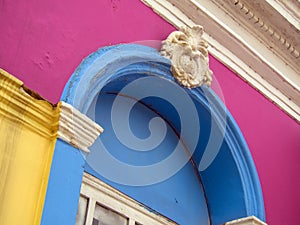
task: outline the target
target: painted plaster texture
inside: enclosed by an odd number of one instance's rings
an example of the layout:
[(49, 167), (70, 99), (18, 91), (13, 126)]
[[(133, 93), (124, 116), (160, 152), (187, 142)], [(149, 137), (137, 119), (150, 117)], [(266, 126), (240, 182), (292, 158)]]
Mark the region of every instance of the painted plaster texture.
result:
[(0, 29), (1, 34), (0, 49), (0, 67), (20, 78), (28, 87), (34, 90), (53, 103), (58, 102), (62, 91), (66, 82), (83, 58), (92, 52), (103, 46), (121, 43), (137, 42), (142, 41), (149, 42), (166, 38), (169, 33), (175, 29), (172, 26), (164, 22), (160, 17), (156, 15), (141, 2), (136, 0), (132, 1), (108, 0), (94, 0), (60, 1), (58, 0), (37, 2), (33, 0), (25, 1), (1, 2)]
[[(131, 1), (108, 0), (98, 1), (94, 0), (62, 1), (56, 0), (37, 1), (29, 0), (27, 1), (2, 1), (0, 5), (0, 67), (16, 75), (23, 80), (26, 85), (54, 103), (58, 101), (64, 86), (66, 82), (83, 58), (100, 47), (120, 43), (129, 43), (134, 42), (145, 43), (145, 40), (164, 40), (174, 28), (137, 0)], [(210, 67), (215, 77), (211, 87), (218, 92), (216, 83), (220, 84), (226, 105), (237, 122), (251, 150), (262, 184), (268, 224), (276, 225), (287, 224), (298, 224), (298, 214), (300, 207), (300, 179), (298, 173), (300, 169), (299, 159), (300, 155), (300, 125), (292, 119), (214, 58), (210, 57)]]
[(40, 223), (46, 192), (54, 148), (57, 136), (59, 113), (59, 108), (40, 98), (35, 93), (27, 91), (22, 82), (4, 71), (0, 69), (0, 171), (1, 178), (0, 185), (0, 224), (6, 224), (15, 225), (19, 224), (30, 225), (36, 225)]

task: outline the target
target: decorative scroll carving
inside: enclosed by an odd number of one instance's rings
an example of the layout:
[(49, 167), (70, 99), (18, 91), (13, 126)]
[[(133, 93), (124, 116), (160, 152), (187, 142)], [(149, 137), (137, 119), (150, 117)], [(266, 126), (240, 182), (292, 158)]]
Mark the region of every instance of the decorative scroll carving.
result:
[(206, 41), (202, 38), (203, 32), (203, 28), (200, 26), (193, 26), (192, 28), (186, 27), (182, 27), (177, 31), (172, 32), (165, 41), (162, 42), (161, 55), (171, 60), (172, 64), (172, 74), (177, 80), (180, 84), (186, 87), (191, 88), (197, 87), (203, 84), (210, 85), (212, 80), (212, 73), (209, 67), (208, 51), (207, 49), (208, 45)]

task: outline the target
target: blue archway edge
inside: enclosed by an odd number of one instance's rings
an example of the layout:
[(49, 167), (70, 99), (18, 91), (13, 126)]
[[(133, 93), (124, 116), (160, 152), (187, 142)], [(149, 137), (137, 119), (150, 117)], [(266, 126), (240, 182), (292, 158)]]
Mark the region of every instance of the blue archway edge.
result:
[[(213, 116), (215, 123), (219, 126), (223, 126), (225, 119), (226, 123), (224, 142), (216, 159), (206, 170), (199, 172), (202, 180), (207, 197), (211, 216), (212, 224), (219, 224), (230, 220), (253, 215), (265, 221), (265, 216), (262, 192), (257, 172), (252, 157), (241, 132), (231, 115), (214, 91), (204, 85), (200, 88), (190, 89), (185, 89), (200, 105), (210, 111)], [(87, 57), (83, 61), (71, 77), (65, 87), (61, 100), (66, 102), (72, 105), (86, 115), (94, 99), (105, 85), (112, 81), (128, 74), (139, 74), (155, 76), (175, 82), (170, 72), (170, 62), (159, 54), (155, 49), (144, 46), (131, 44), (120, 45), (105, 47), (98, 50)], [(201, 157), (196, 153), (193, 160), (197, 163), (200, 163)], [(46, 201), (52, 195), (47, 193)], [(222, 116), (225, 111), (226, 117)], [(44, 212), (43, 217), (46, 216)]]

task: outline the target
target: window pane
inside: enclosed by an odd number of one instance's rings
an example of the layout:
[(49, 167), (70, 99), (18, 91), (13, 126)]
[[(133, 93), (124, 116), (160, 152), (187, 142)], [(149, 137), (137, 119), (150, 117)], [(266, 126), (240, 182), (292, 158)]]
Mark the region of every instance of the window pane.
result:
[(76, 225), (83, 225), (85, 224), (87, 209), (88, 203), (88, 199), (85, 197), (81, 195), (80, 195), (78, 207), (76, 218)]
[(125, 217), (115, 212), (110, 209), (104, 207), (98, 204), (96, 204), (95, 213), (94, 211), (93, 225), (127, 225), (128, 223), (128, 218)]

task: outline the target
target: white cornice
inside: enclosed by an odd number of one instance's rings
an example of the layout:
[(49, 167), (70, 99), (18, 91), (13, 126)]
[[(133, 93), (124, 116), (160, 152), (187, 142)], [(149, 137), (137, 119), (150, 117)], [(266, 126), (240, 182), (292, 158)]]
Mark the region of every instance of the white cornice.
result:
[(285, 61), (289, 63), (289, 65), (295, 69), (298, 67), (300, 51), (299, 29), (300, 23), (296, 15), (296, 18), (291, 16), (291, 12), (273, 0), (268, 0), (264, 1), (258, 0), (213, 0), (213, 2), (224, 10), (235, 20), (242, 26), (247, 29), (252, 36), (264, 43), (265, 47), (273, 51), (273, 53), (280, 57)]
[[(285, 1), (279, 0), (265, 0), (265, 3), (267, 3), (283, 17), (288, 21), (289, 25), (295, 26), (294, 27), (298, 30), (300, 30), (300, 1), (298, 0), (289, 0)], [(280, 23), (278, 25), (282, 26), (284, 24)]]
[[(299, 122), (300, 120), (300, 72), (299, 41), (300, 41), (297, 20), (292, 18), (296, 18), (300, 14), (295, 13), (287, 19), (283, 18), (285, 14), (291, 14), (287, 6), (282, 6), (275, 8), (269, 6), (272, 1), (228, 0), (197, 1), (195, 0), (143, 0), (144, 3), (151, 7), (156, 12), (176, 27), (178, 28), (183, 25), (192, 26), (198, 24), (203, 25), (205, 32), (203, 36), (210, 46), (209, 52), (241, 77), (247, 82), (281, 108)], [(278, 24), (279, 19), (283, 21), (282, 24)], [(272, 17), (270, 15), (277, 16), (276, 20)], [(259, 6), (264, 6), (260, 12)], [(278, 11), (280, 7), (282, 10)]]

